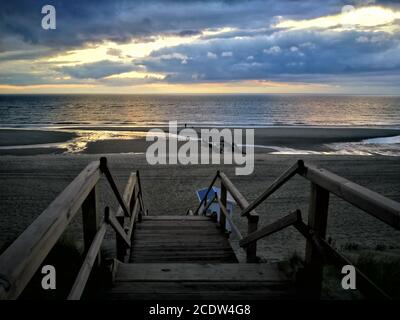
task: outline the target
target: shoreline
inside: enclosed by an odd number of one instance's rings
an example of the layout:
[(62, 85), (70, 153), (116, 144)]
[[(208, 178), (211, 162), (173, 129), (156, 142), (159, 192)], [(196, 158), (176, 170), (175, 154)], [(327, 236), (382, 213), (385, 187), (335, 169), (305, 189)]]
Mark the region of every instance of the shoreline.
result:
[[(17, 128), (11, 129), (0, 128), (0, 155), (27, 155), (65, 153), (99, 154), (110, 153), (144, 153), (152, 141), (146, 141), (147, 131), (155, 128), (149, 127), (100, 127), (90, 128), (85, 127), (63, 128), (51, 130), (46, 128), (38, 129)], [(368, 139), (385, 138), (400, 136), (400, 129), (336, 127), (308, 127), (276, 126), (275, 127), (255, 128), (254, 144), (256, 153), (286, 152), (303, 153), (316, 152), (327, 153), (336, 152), (333, 144), (357, 143)], [(196, 132), (200, 134), (201, 129), (207, 129), (211, 127), (195, 127)], [(162, 126), (163, 131), (167, 133), (170, 128)], [(185, 128), (178, 126), (178, 132)], [(243, 134), (243, 141), (246, 141)], [(237, 129), (243, 128), (233, 127)]]

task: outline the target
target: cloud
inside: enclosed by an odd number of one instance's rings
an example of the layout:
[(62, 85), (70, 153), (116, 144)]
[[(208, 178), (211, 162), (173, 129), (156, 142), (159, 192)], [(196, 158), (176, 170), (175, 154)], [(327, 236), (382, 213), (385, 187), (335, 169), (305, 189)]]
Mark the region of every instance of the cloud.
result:
[(216, 59), (218, 58), (217, 54), (216, 54), (212, 52), (208, 51), (207, 54), (207, 58), (212, 59)]
[(268, 49), (264, 49), (263, 52), (267, 54), (278, 54), (282, 52), (281, 48), (280, 47), (275, 45), (276, 46), (273, 46)]
[[(388, 35), (384, 33), (348, 31), (344, 32), (326, 31), (281, 31), (269, 36), (261, 36), (241, 38), (220, 39), (161, 49), (152, 53), (151, 57), (142, 59), (139, 63), (150, 72), (159, 72), (167, 74), (166, 81), (175, 82), (237, 81), (254, 79), (261, 80), (269, 80), (296, 81), (302, 77), (306, 78), (312, 74), (316, 78), (322, 78), (326, 75), (346, 76), (350, 75), (362, 78), (365, 73), (383, 71), (391, 72), (400, 69), (400, 35)], [(185, 55), (191, 63), (181, 64), (159, 58), (172, 53)], [(214, 59), (219, 56), (226, 57), (226, 52), (235, 52), (226, 59)], [(298, 78), (290, 76), (295, 74)]]
[(79, 79), (98, 79), (106, 77), (131, 71), (139, 69), (133, 64), (128, 64), (107, 60), (96, 62), (77, 65), (71, 66), (65, 66), (57, 68), (56, 70), (71, 77)]
[(40, 22), (42, 18), (41, 9), (43, 2), (30, 0), (19, 0), (17, 1), (3, 1), (0, 13), (0, 39), (11, 35), (26, 42), (43, 45), (54, 48), (65, 48), (76, 47), (89, 43), (97, 43), (105, 40), (117, 42), (126, 42), (136, 38), (144, 38), (156, 35), (177, 34), (183, 37), (201, 34), (202, 30), (231, 26), (235, 26), (241, 29), (266, 27), (277, 15), (284, 15), (292, 17), (306, 17), (316, 13), (321, 14), (334, 10), (337, 1), (328, 0), (323, 6), (316, 6), (313, 0), (303, 0), (301, 6), (294, 6), (292, 0), (277, 1), (273, 0), (226, 1), (222, 0), (187, 1), (173, 0), (142, 0), (128, 1), (120, 0), (110, 1), (106, 0), (86, 1), (53, 0), (52, 5), (56, 8), (57, 30), (46, 31), (41, 28)]
[(197, 35), (201, 35), (202, 33), (201, 31), (197, 30), (183, 30), (179, 32), (178, 35), (182, 37), (193, 36)]
[(221, 56), (224, 57), (232, 57), (233, 55), (234, 54), (230, 51), (225, 51), (221, 53)]
[(111, 48), (109, 48), (106, 53), (111, 56), (121, 57), (123, 56), (122, 51), (121, 49)]
[[(338, 78), (342, 83), (367, 84), (383, 86), (397, 78), (392, 74), (400, 69), (400, 41), (399, 22), (400, 3), (393, 0), (378, 0), (372, 3), (368, 0), (326, 0), (323, 5), (318, 5), (312, 0), (256, 0), (240, 1), (213, 0), (197, 1), (166, 0), (106, 1), (78, 1), (56, 0), (52, 2), (57, 11), (57, 30), (45, 31), (40, 27), (42, 2), (24, 0), (14, 1), (3, 1), (0, 11), (0, 73), (0, 84), (50, 83), (100, 83), (106, 85), (124, 85), (157, 82), (171, 83), (226, 82), (247, 80), (325, 83), (336, 84)], [(149, 75), (141, 79), (130, 77), (109, 79), (109, 77), (138, 70)], [(345, 4), (356, 7), (349, 20), (341, 11)], [(155, 45), (150, 49), (143, 44), (149, 42)], [(55, 63), (53, 57), (59, 54), (61, 58)], [(364, 79), (365, 74), (372, 78), (370, 82)], [(166, 75), (164, 79), (150, 74)], [(178, 38), (179, 42), (172, 42), (171, 37)], [(51, 61), (47, 67), (43, 65), (46, 60)], [(133, 42), (139, 45), (129, 47)]]

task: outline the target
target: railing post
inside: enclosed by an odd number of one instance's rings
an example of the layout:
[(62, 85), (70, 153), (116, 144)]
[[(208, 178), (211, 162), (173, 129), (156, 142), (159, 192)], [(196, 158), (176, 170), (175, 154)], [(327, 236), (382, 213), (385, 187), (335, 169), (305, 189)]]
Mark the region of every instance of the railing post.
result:
[[(127, 252), (125, 242), (117, 233), (116, 236), (116, 251), (117, 259), (122, 262), (125, 262), (125, 257)], [(123, 230), (125, 230), (125, 226), (124, 228), (125, 222), (125, 216), (123, 215), (119, 216), (117, 216), (116, 219), (121, 226)]]
[[(248, 245), (246, 251), (246, 259), (248, 263), (258, 262), (257, 253), (257, 242), (255, 242)], [(256, 231), (257, 231), (258, 227), (259, 215), (250, 214), (247, 216), (248, 222), (248, 231), (247, 233), (248, 235)]]
[[(222, 180), (221, 182), (221, 203), (226, 209), (227, 207), (227, 190)], [(221, 208), (220, 209), (219, 215), (220, 219), (220, 224), (221, 230), (224, 234), (226, 230), (226, 218)]]
[[(82, 204), (82, 223), (83, 227), (84, 249), (84, 254), (87, 253), (96, 234), (100, 227), (100, 220), (99, 215), (97, 209), (97, 205), (96, 186), (94, 186)], [(99, 266), (101, 262), (100, 252), (97, 257), (96, 261), (94, 265)]]
[[(308, 223), (311, 231), (316, 235), (324, 239), (326, 235), (329, 199), (329, 191), (312, 182), (311, 187), (311, 191), (309, 208)], [(319, 298), (321, 293), (323, 274), (323, 263), (324, 265), (323, 257), (317, 249), (313, 246), (311, 241), (307, 241), (305, 258), (307, 279), (307, 288), (310, 288), (310, 294), (312, 298)]]

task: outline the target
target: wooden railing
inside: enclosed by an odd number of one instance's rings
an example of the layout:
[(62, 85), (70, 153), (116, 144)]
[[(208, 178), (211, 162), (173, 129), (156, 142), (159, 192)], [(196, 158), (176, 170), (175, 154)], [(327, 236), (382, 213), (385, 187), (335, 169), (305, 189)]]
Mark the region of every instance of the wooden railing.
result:
[[(80, 208), (82, 209), (82, 218), (84, 245), (84, 260), (67, 299), (79, 299), (82, 294), (94, 266), (99, 266), (101, 262), (100, 249), (109, 223), (116, 233), (117, 243), (117, 259), (124, 260), (131, 245), (132, 232), (136, 221), (141, 220), (141, 216), (148, 214), (144, 206), (140, 181), (139, 172), (131, 173), (123, 195), (121, 196), (107, 165), (107, 159), (103, 157), (98, 161), (90, 163), (57, 197), (39, 216), (6, 250), (0, 257), (0, 299), (16, 299), (22, 292), (59, 239)], [(97, 202), (97, 185), (103, 173), (119, 203), (119, 207), (115, 215), (107, 206), (104, 210), (104, 218), (100, 213)]]
[[(198, 215), (201, 208), (203, 216), (213, 201), (217, 198), (220, 205), (221, 211), (219, 216), (220, 220), (219, 225), (224, 233), (226, 230), (226, 218), (234, 230), (241, 239), (242, 237), (238, 229), (232, 221), (226, 208), (227, 198), (227, 191), (228, 191), (242, 210), (248, 207), (249, 204), (245, 198), (223, 172), (217, 171), (217, 173), (214, 177), (204, 197), (201, 201), (194, 214)], [(245, 214), (248, 224), (247, 232), (250, 234), (257, 230), (259, 218), (258, 214), (253, 210)], [(246, 256), (247, 262), (257, 262), (258, 260), (256, 253), (257, 249), (257, 243), (255, 242), (246, 246)], [(221, 190), (221, 194), (219, 198), (217, 194), (215, 194), (211, 201), (207, 203), (208, 196), (217, 180), (220, 180)]]
[[(320, 297), (323, 267), (328, 262), (340, 266), (352, 264), (349, 260), (334, 249), (325, 239), (327, 226), (329, 195), (331, 193), (377, 218), (395, 229), (400, 231), (400, 203), (396, 202), (326, 170), (309, 165), (305, 165), (302, 160), (299, 160), (279, 177), (255, 200), (250, 205), (226, 175), (218, 171), (209, 187), (205, 196), (200, 203), (194, 214), (205, 214), (210, 204), (207, 200), (208, 196), (217, 180), (221, 180), (221, 196), (215, 194), (211, 202), (217, 199), (220, 207), (220, 226), (223, 232), (226, 232), (226, 218), (239, 239), (239, 244), (247, 253), (247, 262), (257, 262), (257, 241), (265, 237), (293, 225), (307, 240), (305, 259), (305, 267), (308, 291), (311, 296), (316, 298)], [(254, 211), (260, 204), (287, 182), (296, 175), (300, 175), (311, 182), (311, 192), (307, 225), (303, 222), (300, 210), (296, 210), (271, 224), (258, 229), (259, 216)], [(247, 236), (243, 237), (226, 210), (227, 190), (232, 196), (241, 209), (240, 216), (246, 217), (248, 221)], [(388, 295), (374, 284), (365, 274), (355, 267), (358, 279), (358, 285), (361, 291), (369, 297), (388, 299)]]

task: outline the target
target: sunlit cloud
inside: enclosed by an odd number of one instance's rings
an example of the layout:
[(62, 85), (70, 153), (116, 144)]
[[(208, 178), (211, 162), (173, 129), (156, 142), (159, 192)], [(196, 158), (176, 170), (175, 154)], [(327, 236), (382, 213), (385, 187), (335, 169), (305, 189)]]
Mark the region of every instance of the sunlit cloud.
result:
[[(331, 0), (318, 7), (313, 0), (303, 0), (301, 6), (292, 0), (260, 0), (236, 1), (210, 0), (206, 6), (198, 1), (174, 1), (148, 0), (134, 4), (121, 0), (110, 2), (99, 0), (101, 4), (66, 2), (59, 16), (60, 25), (54, 33), (32, 28), (34, 16), (30, 16), (29, 10), (12, 2), (6, 4), (15, 14), (0, 21), (0, 92), (36, 92), (173, 93), (211, 93), (334, 92), (348, 88), (365, 92), (398, 91), (400, 76), (394, 75), (400, 68), (400, 9), (390, 1), (353, 0), (348, 2), (359, 7), (345, 6), (341, 12), (343, 0)], [(77, 9), (82, 9), (82, 15), (75, 15)], [(18, 24), (10, 29), (12, 20)]]
[(319, 28), (322, 29), (334, 29), (338, 30), (359, 29), (364, 30), (373, 27), (373, 31), (379, 31), (394, 32), (399, 30), (399, 24), (397, 20), (400, 19), (400, 11), (389, 8), (374, 6), (355, 8), (349, 7), (353, 9), (344, 10), (339, 14), (320, 17), (312, 19), (298, 20), (289, 20), (281, 19), (281, 21), (275, 25), (275, 27), (295, 30)]
[(150, 55), (154, 51), (164, 48), (172, 47), (184, 44), (189, 44), (200, 39), (204, 36), (213, 36), (233, 31), (236, 29), (225, 27), (224, 28), (208, 29), (203, 30), (201, 34), (196, 34), (189, 36), (182, 37), (178, 36), (155, 36), (145, 41), (137, 40), (134, 39), (127, 43), (117, 43), (108, 41), (90, 47), (63, 52), (54, 57), (48, 59), (48, 61), (58, 63), (58, 66), (77, 64), (90, 63), (105, 60), (110, 60), (127, 62), (136, 58), (142, 58)]

